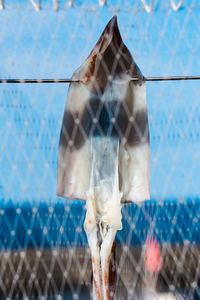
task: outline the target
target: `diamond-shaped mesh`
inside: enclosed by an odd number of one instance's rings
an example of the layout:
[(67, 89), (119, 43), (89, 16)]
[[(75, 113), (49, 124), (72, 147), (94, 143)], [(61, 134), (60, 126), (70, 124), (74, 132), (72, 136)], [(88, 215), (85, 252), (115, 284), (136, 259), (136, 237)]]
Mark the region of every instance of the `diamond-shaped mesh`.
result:
[[(91, 263), (87, 240), (83, 227), (85, 216), (85, 202), (56, 197), (57, 155), (59, 138), (68, 86), (62, 83), (41, 84), (1, 84), (0, 89), (0, 244), (0, 299), (88, 299), (91, 292)], [(139, 206), (131, 204), (122, 204), (122, 230), (117, 233), (115, 250), (117, 279), (115, 299), (182, 299), (200, 299), (200, 200), (199, 180), (200, 176), (200, 101), (200, 88), (199, 81), (174, 81), (172, 82), (150, 82), (146, 84), (150, 137), (151, 158), (150, 178), (151, 200)], [(17, 1), (5, 0), (0, 2), (0, 78), (69, 78), (88, 56), (110, 18), (116, 13), (122, 38), (142, 72), (146, 76), (198, 75), (200, 67), (199, 55), (200, 51), (200, 6), (198, 0), (169, 0), (165, 1), (151, 0), (124, 1), (120, 0), (58, 1), (43, 0)], [(109, 126), (122, 140), (130, 135), (132, 115), (126, 105), (120, 108), (129, 119), (122, 130), (109, 107), (102, 103), (97, 108), (87, 106), (87, 112), (94, 124), (92, 130), (104, 135), (98, 121), (101, 116), (102, 108), (112, 121)], [(83, 140), (88, 138), (88, 133), (85, 127), (73, 116)], [(155, 258), (159, 270), (155, 271), (152, 262)], [(71, 135), (68, 142), (75, 140), (76, 130)], [(145, 130), (137, 134), (141, 137), (145, 135)], [(107, 76), (107, 65), (103, 64)]]

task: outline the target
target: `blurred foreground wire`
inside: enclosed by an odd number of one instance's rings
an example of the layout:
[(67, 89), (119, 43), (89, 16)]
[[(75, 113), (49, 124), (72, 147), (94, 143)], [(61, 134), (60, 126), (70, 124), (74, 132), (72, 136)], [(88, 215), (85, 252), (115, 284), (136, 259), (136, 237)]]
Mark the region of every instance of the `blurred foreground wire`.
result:
[[(63, 83), (80, 82), (80, 80), (78, 79), (37, 79), (0, 79), (0, 83)], [(200, 75), (196, 75), (198, 76), (178, 76), (160, 77), (145, 77), (144, 76), (143, 81), (170, 81), (189, 80), (200, 80)], [(138, 78), (131, 78), (131, 81), (138, 81)]]

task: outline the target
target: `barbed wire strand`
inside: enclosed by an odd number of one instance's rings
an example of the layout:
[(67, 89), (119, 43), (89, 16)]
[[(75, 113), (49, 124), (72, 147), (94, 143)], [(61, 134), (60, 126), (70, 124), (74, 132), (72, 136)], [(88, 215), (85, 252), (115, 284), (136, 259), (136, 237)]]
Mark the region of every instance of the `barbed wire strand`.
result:
[[(11, 83), (64, 83), (81, 82), (81, 80), (77, 79), (0, 79), (0, 83), (6, 83), (4, 84)], [(189, 80), (200, 80), (200, 75), (196, 75), (198, 76), (178, 76), (160, 77), (143, 77), (143, 81), (170, 81)], [(130, 81), (137, 81), (140, 79), (136, 78), (131, 78)]]

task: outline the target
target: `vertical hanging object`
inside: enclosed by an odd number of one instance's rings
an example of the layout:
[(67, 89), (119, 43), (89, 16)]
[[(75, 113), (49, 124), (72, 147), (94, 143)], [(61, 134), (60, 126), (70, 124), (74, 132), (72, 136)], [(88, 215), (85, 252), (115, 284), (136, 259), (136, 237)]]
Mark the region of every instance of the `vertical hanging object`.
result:
[[(57, 194), (65, 198), (78, 199), (87, 200), (86, 192), (89, 188), (91, 163), (92, 155), (90, 154), (91, 138), (110, 137), (111, 140), (119, 139), (119, 175), (120, 189), (123, 194), (122, 198), (122, 202), (139, 202), (143, 200), (149, 199), (149, 136), (145, 82), (142, 81), (142, 76), (129, 51), (123, 42), (117, 24), (117, 18), (114, 16), (107, 26), (99, 40), (89, 56), (81, 67), (72, 75), (72, 80), (81, 79), (81, 83), (74, 82), (70, 84), (64, 114), (60, 138), (58, 161), (58, 171)], [(137, 77), (141, 80), (139, 82), (129, 81), (133, 77)]]
[[(113, 299), (108, 295), (112, 292), (109, 286), (109, 261), (116, 232), (122, 228), (121, 217), (121, 202), (139, 202), (149, 199), (149, 134), (145, 85), (142, 74), (133, 59), (129, 51), (123, 42), (117, 24), (117, 17), (112, 17), (94, 48), (84, 63), (72, 76), (72, 80), (78, 79), (82, 82), (70, 84), (65, 108), (60, 137), (58, 160), (57, 195), (66, 198), (86, 200), (87, 211), (84, 226), (92, 256), (93, 276), (93, 293), (95, 299)], [(130, 81), (133, 77), (139, 78), (138, 82)]]

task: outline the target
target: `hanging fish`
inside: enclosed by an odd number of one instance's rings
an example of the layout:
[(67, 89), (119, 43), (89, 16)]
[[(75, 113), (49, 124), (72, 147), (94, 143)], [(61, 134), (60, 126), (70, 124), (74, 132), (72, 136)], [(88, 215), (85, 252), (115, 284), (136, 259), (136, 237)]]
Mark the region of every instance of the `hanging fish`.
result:
[[(87, 59), (73, 75), (72, 80), (77, 79), (81, 82), (74, 82), (70, 84), (65, 108), (60, 137), (58, 160), (57, 189), (57, 195), (65, 198), (85, 200), (87, 210), (84, 225), (92, 257), (93, 277), (93, 291), (94, 299), (109, 299), (109, 261), (114, 240), (117, 231), (122, 229), (121, 202), (133, 202), (138, 203), (150, 198), (149, 189), (149, 134), (145, 84), (142, 74), (133, 59), (129, 51), (123, 42), (117, 24), (117, 17), (115, 16), (110, 21)], [(130, 81), (134, 77), (138, 78), (138, 81)]]

